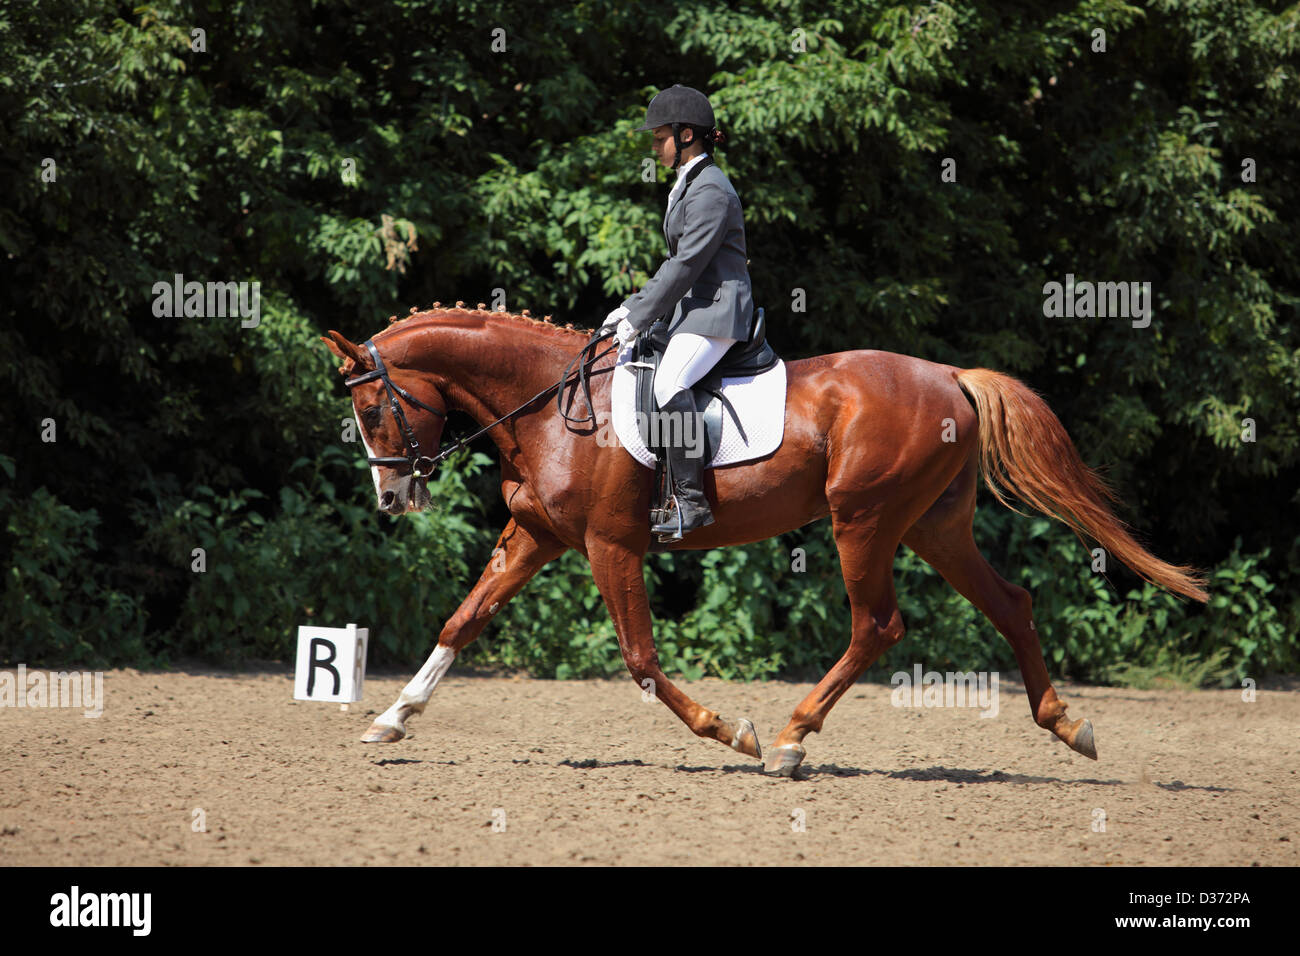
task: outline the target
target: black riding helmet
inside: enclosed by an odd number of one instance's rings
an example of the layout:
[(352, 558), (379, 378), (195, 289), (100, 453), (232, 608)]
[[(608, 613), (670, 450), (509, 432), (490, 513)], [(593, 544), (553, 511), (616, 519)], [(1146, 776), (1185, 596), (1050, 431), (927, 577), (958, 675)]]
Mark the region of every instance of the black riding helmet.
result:
[(715, 132), (715, 116), (708, 98), (698, 90), (678, 84), (659, 92), (647, 107), (645, 123), (635, 131), (649, 131), (664, 125), (672, 125), (676, 153), (673, 168), (677, 168), (680, 163), (683, 145), (680, 136), (680, 131), (683, 126), (695, 127), (697, 139), (703, 130), (704, 140), (711, 142), (721, 141), (710, 136)]

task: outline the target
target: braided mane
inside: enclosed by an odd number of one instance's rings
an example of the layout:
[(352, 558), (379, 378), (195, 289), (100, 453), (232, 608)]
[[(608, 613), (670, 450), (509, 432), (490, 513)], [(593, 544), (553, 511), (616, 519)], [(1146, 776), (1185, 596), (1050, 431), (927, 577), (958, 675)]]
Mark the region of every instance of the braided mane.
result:
[(400, 317), (394, 315), (389, 317), (389, 326), (405, 323), (415, 320), (432, 321), (439, 317), (463, 317), (479, 319), (485, 321), (491, 318), (504, 319), (534, 327), (541, 327), (568, 336), (574, 336), (588, 339), (594, 330), (577, 328), (571, 323), (560, 325), (552, 323), (550, 314), (541, 319), (531, 316), (529, 310), (525, 309), (518, 313), (513, 313), (500, 310), (488, 310), (485, 303), (479, 303), (476, 309), (466, 308), (464, 301), (457, 301), (454, 307), (445, 307), (439, 302), (434, 303), (426, 310), (421, 311), (412, 306), (408, 315)]

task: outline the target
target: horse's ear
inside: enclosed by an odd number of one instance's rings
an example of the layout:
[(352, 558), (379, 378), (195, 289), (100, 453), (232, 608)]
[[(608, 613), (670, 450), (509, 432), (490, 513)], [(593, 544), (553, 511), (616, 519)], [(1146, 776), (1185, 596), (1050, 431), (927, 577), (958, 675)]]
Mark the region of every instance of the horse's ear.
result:
[(335, 356), (345, 363), (339, 370), (342, 375), (351, 375), (355, 371), (368, 365), (367, 355), (363, 350), (336, 331), (330, 330), (327, 337), (320, 338)]

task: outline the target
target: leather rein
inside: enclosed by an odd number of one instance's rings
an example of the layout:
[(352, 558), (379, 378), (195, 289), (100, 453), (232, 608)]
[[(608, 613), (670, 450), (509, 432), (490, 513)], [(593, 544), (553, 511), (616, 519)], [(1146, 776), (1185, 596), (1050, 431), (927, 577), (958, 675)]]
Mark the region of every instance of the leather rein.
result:
[[(592, 408), (588, 369), (596, 361), (617, 348), (612, 346), (597, 354), (592, 354), (597, 344), (615, 333), (613, 327), (597, 331), (565, 369), (560, 380), (510, 412), (472, 434), (443, 447), (433, 456), (424, 456), (401, 404), (403, 400), (447, 420), (446, 413), (424, 403), (392, 380), (383, 360), (371, 339), (364, 343), (375, 364), (375, 369), (348, 379), (343, 383), (348, 389), (378, 379), (383, 381), (388, 397), (390, 410), (401, 431), (406, 453), (405, 457), (368, 457), (368, 463), (373, 466), (398, 467), (411, 466), (413, 478), (429, 477), (438, 464), (497, 425), (514, 418), (537, 401), (555, 390), (557, 408), (566, 422), (596, 426), (596, 418)], [(562, 400), (565, 387), (574, 381), (569, 374), (575, 363), (579, 363), (576, 379), (588, 411), (586, 416), (580, 418), (569, 416), (564, 410)]]

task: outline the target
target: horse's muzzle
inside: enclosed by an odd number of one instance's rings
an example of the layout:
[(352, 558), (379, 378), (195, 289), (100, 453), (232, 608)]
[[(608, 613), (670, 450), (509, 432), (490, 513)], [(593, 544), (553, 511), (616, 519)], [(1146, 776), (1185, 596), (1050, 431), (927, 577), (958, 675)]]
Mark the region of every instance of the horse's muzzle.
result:
[(409, 475), (395, 478), (380, 495), (379, 510), (394, 515), (400, 515), (410, 511), (421, 511), (430, 503), (431, 497), (423, 479)]

